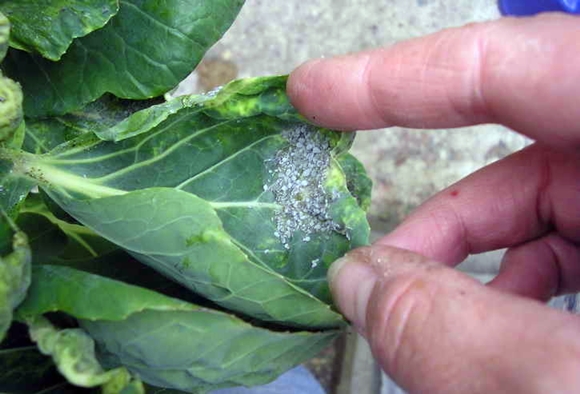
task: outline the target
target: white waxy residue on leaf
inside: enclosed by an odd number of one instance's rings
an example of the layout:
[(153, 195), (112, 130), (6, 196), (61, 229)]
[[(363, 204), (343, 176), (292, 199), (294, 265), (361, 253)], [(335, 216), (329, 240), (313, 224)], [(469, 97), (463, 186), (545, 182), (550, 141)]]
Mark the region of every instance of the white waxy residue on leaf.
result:
[(300, 125), (284, 131), (281, 134), (288, 140), (289, 146), (279, 152), (273, 160), (273, 183), (266, 188), (274, 194), (276, 203), (283, 207), (274, 215), (277, 229), (275, 235), (286, 249), (289, 249), (292, 237), (297, 230), (303, 233), (302, 241), (306, 242), (311, 240), (310, 234), (335, 231), (339, 226), (333, 221), (329, 214), (328, 209), (333, 197), (323, 189), (331, 159), (330, 152), (331, 148), (327, 137), (313, 128), (304, 125)]

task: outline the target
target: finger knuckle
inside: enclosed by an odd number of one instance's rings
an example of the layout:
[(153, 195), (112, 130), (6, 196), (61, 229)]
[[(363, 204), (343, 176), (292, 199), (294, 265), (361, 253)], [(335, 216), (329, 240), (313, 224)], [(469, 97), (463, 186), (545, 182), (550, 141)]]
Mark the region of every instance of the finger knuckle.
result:
[(395, 279), (383, 282), (378, 286), (383, 288), (377, 290), (379, 294), (374, 303), (369, 307), (367, 317), (371, 344), (385, 369), (394, 373), (398, 373), (401, 365), (408, 366), (413, 363), (413, 356), (421, 353), (417, 350), (421, 347), (422, 336), (426, 334), (424, 329), (428, 324), (428, 320), (438, 292), (438, 285), (429, 281), (424, 275), (410, 274)]

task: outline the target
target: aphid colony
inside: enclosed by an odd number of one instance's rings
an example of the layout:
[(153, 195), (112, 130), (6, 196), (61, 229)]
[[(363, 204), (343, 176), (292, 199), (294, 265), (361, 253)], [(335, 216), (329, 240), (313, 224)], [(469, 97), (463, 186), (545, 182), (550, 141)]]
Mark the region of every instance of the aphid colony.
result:
[(268, 188), (274, 194), (276, 203), (282, 207), (275, 215), (277, 230), (275, 234), (287, 250), (289, 249), (293, 234), (299, 230), (302, 234), (301, 241), (308, 242), (312, 233), (331, 232), (339, 226), (331, 220), (328, 210), (333, 198), (323, 188), (331, 158), (328, 138), (324, 135), (305, 125), (301, 125), (284, 131), (282, 135), (290, 142), (288, 148), (282, 150), (275, 156), (271, 170), (273, 182)]

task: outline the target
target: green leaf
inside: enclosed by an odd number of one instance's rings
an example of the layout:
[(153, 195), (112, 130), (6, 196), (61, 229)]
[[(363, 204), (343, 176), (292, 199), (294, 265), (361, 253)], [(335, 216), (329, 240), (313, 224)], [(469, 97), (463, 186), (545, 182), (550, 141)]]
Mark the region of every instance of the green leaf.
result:
[(95, 320), (99, 319), (114, 320), (123, 320), (136, 311), (147, 309), (162, 310), (169, 308), (173, 310), (190, 311), (195, 310), (195, 307), (185, 302), (166, 297), (156, 292), (127, 285), (120, 286), (118, 282), (82, 272), (66, 267), (47, 265), (33, 266), (33, 282), (30, 288), (28, 296), (18, 309), (19, 319), (24, 320), (30, 316), (34, 316), (53, 311), (60, 311), (65, 312), (77, 318)]
[(312, 357), (330, 344), (337, 335), (336, 331), (318, 332), (277, 332), (253, 327), (234, 318), (229, 318), (206, 311), (202, 314), (181, 312), (161, 312), (145, 311), (120, 322), (98, 321), (83, 321), (82, 325), (101, 346), (103, 359), (112, 365), (124, 365), (133, 372), (139, 374), (148, 384), (191, 392), (204, 392), (212, 389), (235, 386), (253, 386), (268, 383), (286, 371)]
[(22, 51), (11, 50), (3, 66), (8, 74), (23, 85), (25, 94), (25, 108), (27, 116), (35, 117), (68, 113), (80, 108), (108, 92), (122, 98), (143, 99), (159, 96), (173, 88), (193, 70), (204, 54), (222, 35), (233, 21), (243, 4), (243, 0), (169, 0), (161, 2), (156, 0), (122, 0), (117, 15), (104, 27), (82, 38), (74, 40), (66, 54), (56, 63)]
[(11, 139), (17, 131), (21, 124), (23, 119), (22, 104), (23, 99), (22, 92), (20, 85), (9, 78), (5, 77), (0, 74), (0, 142), (1, 142)]
[(39, 154), (46, 153), (63, 143), (82, 135), (84, 131), (77, 128), (71, 127), (63, 123), (61, 117), (50, 117), (41, 119), (27, 118), (26, 123), (26, 129), (24, 141), (22, 149), (29, 152)]
[[(22, 127), (23, 113), (22, 107), (23, 101), (23, 95), (20, 85), (9, 78), (5, 77), (0, 72), (0, 143), (13, 148), (19, 149), (22, 143), (23, 135), (24, 131)], [(7, 51), (10, 32), (10, 24), (5, 15), (0, 12), (0, 62), (5, 58)]]
[[(12, 80), (4, 76), (0, 72), (0, 144), (13, 149), (20, 149), (23, 143), (25, 130), (24, 128), (22, 104), (23, 104), (23, 95), (20, 85)], [(10, 24), (7, 18), (0, 12), (0, 62), (4, 59), (7, 52), (10, 33)], [(4, 177), (5, 172), (4, 168), (0, 168), (0, 176)]]
[(117, 13), (119, 6), (117, 0), (60, 0), (56, 1), (44, 0), (0, 0), (0, 10), (9, 18), (12, 25), (11, 46), (31, 52), (37, 52), (46, 58), (55, 61), (59, 60), (75, 38), (82, 37), (102, 27)]
[(347, 186), (352, 195), (356, 197), (359, 204), (363, 210), (368, 211), (371, 203), (372, 180), (367, 175), (363, 165), (355, 156), (346, 153), (338, 156), (337, 160), (346, 176), (347, 182)]
[(5, 15), (0, 12), (0, 63), (5, 57), (9, 46), (10, 30), (10, 23), (8, 19)]
[(96, 358), (93, 339), (86, 334), (82, 329), (64, 329), (60, 330), (55, 327), (45, 318), (38, 316), (26, 320), (29, 327), (31, 339), (35, 342), (42, 354), (51, 356), (59, 371), (71, 384), (82, 387), (92, 387), (103, 386), (103, 394), (114, 394), (124, 392), (128, 390), (135, 393), (145, 393), (141, 381), (133, 380), (126, 369), (122, 367), (106, 371), (101, 366)]
[[(228, 308), (242, 312), (266, 321), (274, 321), (311, 327), (326, 327), (341, 324), (342, 319), (327, 306), (305, 292), (287, 282), (283, 277), (260, 265), (249, 261), (247, 257), (233, 242), (221, 225), (219, 217), (209, 203), (191, 194), (173, 189), (150, 188), (120, 196), (80, 201), (70, 200), (62, 201), (64, 208), (82, 222), (89, 223), (98, 232), (132, 253), (136, 257), (191, 289)], [(93, 219), (98, 216), (99, 222)]]
[(29, 213), (20, 213), (17, 220), (18, 227), (28, 235), (33, 261), (49, 261), (61, 253), (65, 248), (67, 241), (67, 237), (59, 228), (55, 226), (45, 217), (40, 215)]
[[(109, 129), (121, 127), (125, 120), (129, 120), (137, 127), (151, 127), (145, 124), (135, 124), (137, 117), (128, 118), (136, 112), (151, 107), (158, 103), (158, 99), (136, 101), (120, 99), (107, 93), (99, 99), (87, 105), (83, 108), (65, 115), (56, 116), (45, 118), (28, 118), (24, 146), (24, 150), (34, 153), (46, 153), (63, 143), (87, 133), (97, 133), (105, 132)], [(150, 115), (146, 116), (155, 117)]]
[(86, 227), (76, 224), (72, 224), (57, 218), (48, 211), (41, 198), (33, 193), (26, 201), (18, 218), (18, 225), (23, 229), (28, 230), (32, 252), (32, 264), (57, 265), (62, 265), (149, 289), (199, 305), (216, 308), (216, 304), (211, 304), (205, 299), (196, 296), (188, 290), (174, 282), (169, 280), (151, 268), (139, 262), (131, 256)]
[[(215, 95), (187, 97), (138, 112), (111, 129), (99, 132), (99, 138), (91, 134), (84, 134), (43, 156), (23, 155), (16, 159), (19, 169), (14, 172), (36, 176), (50, 196), (79, 221), (156, 269), (194, 291), (227, 308), (265, 320), (306, 327), (329, 327), (343, 324), (341, 317), (330, 308), (331, 299), (325, 275), (330, 264), (350, 249), (368, 243), (369, 228), (365, 214), (347, 188), (346, 177), (335, 158), (349, 147), (353, 136), (307, 126), (291, 107), (285, 94), (285, 77), (274, 77), (236, 81)], [(291, 196), (284, 188), (293, 190)]]
[[(162, 121), (174, 110), (182, 109), (183, 105), (177, 100), (159, 105), (151, 105), (156, 104), (156, 100), (149, 100), (137, 101), (120, 99), (110, 95), (106, 95), (81, 109), (65, 115), (43, 118), (28, 119), (24, 149), (29, 152), (36, 153), (46, 153), (63, 143), (71, 140), (83, 134), (91, 133), (107, 135), (123, 131), (125, 135), (136, 130), (148, 130)], [(140, 111), (148, 107), (148, 111)], [(140, 110), (135, 116), (131, 115)]]
[(6, 333), (12, 322), (13, 311), (25, 298), (30, 282), (30, 264), (31, 256), (26, 234), (18, 230), (13, 237), (11, 253), (0, 258), (0, 342), (2, 342)]
[(8, 254), (12, 249), (14, 230), (14, 226), (13, 222), (16, 218), (24, 201), (30, 190), (34, 186), (34, 182), (30, 179), (19, 176), (12, 171), (13, 163), (8, 160), (2, 160), (0, 157), (0, 254)]
[(14, 227), (11, 221), (15, 220), (24, 201), (31, 189), (35, 184), (32, 180), (18, 175), (13, 172), (13, 162), (0, 158), (0, 254), (9, 253), (12, 247), (12, 239), (14, 231)]
[(21, 206), (34, 184), (30, 179), (24, 178), (12, 172), (13, 164), (7, 160), (0, 159), (0, 211), (4, 211), (10, 218), (15, 219)]
[[(65, 263), (70, 264), (93, 259), (110, 253), (118, 249), (117, 246), (104, 239), (88, 228), (79, 224), (68, 221), (69, 217), (62, 219), (58, 217), (45, 204), (53, 201), (38, 194), (33, 194), (27, 198), (16, 223), (29, 235), (32, 252), (32, 260), (33, 264)], [(58, 205), (56, 207), (63, 212), (57, 212), (63, 216), (67, 215)]]
[(20, 124), (14, 131), (9, 139), (5, 142), (6, 147), (13, 149), (21, 149), (23, 145), (25, 137), (25, 133), (26, 129), (25, 122), (23, 119)]
[(337, 331), (317, 332), (296, 332), (276, 331), (253, 326), (233, 316), (164, 296), (149, 290), (65, 267), (44, 265), (34, 267), (31, 294), (17, 312), (21, 318), (37, 316), (49, 311), (62, 311), (80, 319), (82, 328), (97, 342), (103, 365), (108, 367), (125, 366), (133, 373), (137, 374), (147, 383), (157, 386), (193, 392), (201, 392), (215, 388), (242, 385), (250, 386), (265, 383), (320, 351), (337, 335)]

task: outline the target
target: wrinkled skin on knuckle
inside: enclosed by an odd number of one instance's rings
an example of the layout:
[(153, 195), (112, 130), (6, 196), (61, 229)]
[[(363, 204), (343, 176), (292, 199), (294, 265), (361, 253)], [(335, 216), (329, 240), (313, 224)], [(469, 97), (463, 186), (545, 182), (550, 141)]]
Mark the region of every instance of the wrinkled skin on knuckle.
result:
[(414, 364), (413, 358), (421, 352), (422, 343), (418, 340), (428, 334), (429, 322), (437, 295), (440, 291), (438, 283), (430, 282), (426, 274), (422, 273), (407, 273), (393, 279), (381, 280), (377, 284), (367, 310), (367, 326), (369, 339), (376, 354), (385, 370), (397, 375), (402, 372), (400, 366), (408, 366)]
[(462, 274), (437, 263), (425, 262), (396, 276), (378, 281), (367, 309), (367, 337), (376, 356), (385, 372), (396, 378), (401, 385), (412, 392), (421, 392), (424, 388), (423, 383), (417, 380), (417, 376), (421, 376), (423, 381), (436, 385), (429, 388), (443, 392), (451, 392), (457, 388), (458, 377), (466, 372), (464, 362), (454, 362), (456, 340), (463, 347), (465, 342), (469, 342), (468, 333), (464, 333), (466, 337), (458, 338), (449, 334), (457, 331), (457, 324), (461, 324), (460, 315), (471, 307), (472, 301), (473, 285), (480, 286), (477, 282)]

